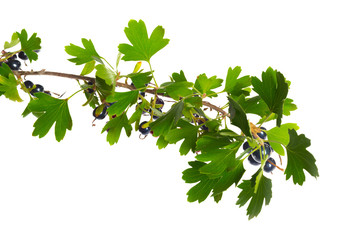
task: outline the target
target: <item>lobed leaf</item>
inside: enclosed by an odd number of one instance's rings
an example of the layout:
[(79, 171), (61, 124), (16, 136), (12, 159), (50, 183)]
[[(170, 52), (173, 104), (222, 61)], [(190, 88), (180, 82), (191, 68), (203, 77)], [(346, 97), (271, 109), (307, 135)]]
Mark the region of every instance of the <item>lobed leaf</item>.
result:
[(290, 139), (288, 145), (286, 146), (287, 154), (287, 166), (285, 170), (286, 179), (288, 180), (292, 176), (294, 184), (302, 185), (305, 180), (305, 175), (304, 170), (311, 174), (310, 175), (314, 177), (318, 177), (319, 175), (317, 167), (315, 163), (316, 161), (314, 157), (310, 152), (306, 150), (310, 145), (310, 139), (306, 138), (304, 134), (298, 135), (295, 129), (289, 129), (288, 131)]
[(162, 26), (157, 26), (153, 31), (149, 39), (145, 23), (141, 20), (138, 21), (134, 20), (130, 20), (128, 24), (124, 31), (128, 39), (132, 45), (128, 44), (120, 44), (118, 47), (119, 51), (123, 54), (122, 60), (129, 61), (141, 61), (143, 60), (149, 62), (151, 57), (157, 52), (163, 48), (168, 44), (169, 40), (164, 38), (165, 31)]
[(106, 123), (102, 130), (102, 133), (106, 131), (107, 131), (107, 139), (106, 137), (107, 143), (108, 141), (110, 145), (117, 143), (120, 137), (122, 129), (125, 129), (126, 135), (129, 137), (131, 135), (132, 127), (130, 124), (128, 119), (126, 113), (122, 113), (121, 115), (111, 119), (110, 121)]
[(44, 93), (39, 92), (35, 94), (37, 98), (29, 102), (27, 107), (31, 112), (36, 113), (43, 112), (34, 123), (34, 127), (33, 136), (39, 136), (39, 139), (43, 137), (47, 134), (54, 123), (55, 123), (55, 137), (57, 141), (61, 141), (64, 137), (66, 132), (66, 129), (71, 130), (72, 128), (72, 121), (68, 106), (68, 103), (66, 99), (65, 100), (54, 98)]
[(242, 67), (238, 66), (233, 69), (229, 67), (226, 78), (224, 91), (225, 91), (230, 95), (235, 96), (239, 96), (242, 94), (247, 93), (249, 93), (243, 89), (251, 85), (251, 80), (250, 76), (244, 76), (240, 78), (238, 78), (241, 72), (241, 68)]
[(159, 87), (163, 88), (167, 95), (176, 100), (178, 100), (181, 98), (189, 96), (193, 94), (193, 91), (189, 88), (192, 88), (194, 83), (182, 81), (180, 82), (168, 82), (161, 84), (161, 86)]
[(247, 208), (247, 215), (249, 216), (249, 220), (257, 216), (261, 211), (263, 205), (265, 200), (265, 205), (269, 205), (272, 195), (272, 184), (271, 179), (267, 178), (262, 174), (262, 170), (260, 168), (252, 177), (250, 180), (244, 180), (238, 187), (242, 190), (238, 197), (238, 200), (236, 204), (240, 207), (244, 206), (250, 199), (250, 202)]
[(266, 71), (262, 73), (262, 82), (256, 77), (252, 77), (252, 83), (254, 91), (258, 93), (261, 98), (262, 98), (269, 108), (270, 111), (277, 114), (277, 126), (281, 126), (281, 117), (282, 119), (284, 101), (286, 98), (288, 91), (288, 85), (283, 75), (279, 72), (269, 67)]
[(178, 101), (180, 102), (175, 103), (168, 112), (149, 125), (153, 132), (154, 137), (155, 136), (166, 135), (170, 130), (172, 128), (177, 124), (182, 115), (182, 111), (184, 107), (184, 102), (182, 101)]
[(271, 129), (266, 131), (269, 142), (274, 151), (283, 156), (285, 155), (285, 152), (283, 147), (281, 146), (285, 146), (288, 145), (289, 141), (289, 132), (288, 134), (289, 129), (293, 129), (298, 130), (299, 128), (297, 124), (293, 123), (285, 123), (287, 124), (283, 124), (279, 127), (275, 127)]
[(65, 51), (70, 55), (75, 57), (67, 60), (74, 63), (77, 65), (85, 64), (94, 60), (102, 64), (103, 64), (103, 60), (102, 62), (100, 55), (96, 52), (94, 45), (90, 39), (88, 40), (84, 38), (81, 39), (81, 40), (84, 47), (83, 48), (78, 46), (71, 43), (67, 46), (65, 46)]
[(177, 125), (177, 128), (172, 129), (166, 134), (164, 139), (169, 143), (172, 144), (176, 143), (181, 140), (184, 139), (184, 140), (181, 145), (179, 151), (180, 151), (180, 155), (186, 155), (191, 149), (194, 153), (195, 152), (197, 136), (198, 134), (198, 130), (199, 126), (195, 126), (191, 124), (184, 120), (180, 119)]
[(114, 102), (107, 110), (107, 112), (111, 115), (120, 115), (125, 111), (128, 106), (134, 104), (138, 98), (139, 94), (139, 91), (128, 91), (126, 92), (115, 92), (114, 95), (111, 95), (106, 98), (107, 102)]
[(195, 82), (195, 83), (194, 87), (203, 94), (209, 95), (212, 94), (212, 96), (216, 96), (213, 91), (210, 90), (213, 89), (220, 87), (223, 81), (223, 80), (218, 78), (215, 76), (213, 76), (210, 78), (207, 77), (206, 74), (202, 74), (198, 76)]
[[(15, 74), (10, 73), (12, 74), (8, 74), (0, 75), (0, 96), (3, 95), (10, 100), (19, 102), (24, 101), (20, 98), (19, 93), (17, 87), (19, 83), (18, 82), (14, 75)], [(0, 67), (6, 69), (7, 64), (2, 64), (5, 65)], [(6, 70), (2, 71), (5, 72), (6, 72)]]
[(252, 137), (252, 135), (250, 131), (249, 121), (248, 120), (245, 112), (242, 108), (232, 97), (228, 96), (229, 104), (229, 110), (231, 123), (236, 126), (240, 128), (245, 135), (249, 137)]
[(40, 42), (41, 44), (41, 40), (38, 36), (37, 38), (37, 33), (33, 33), (29, 39), (28, 36), (28, 35), (25, 29), (21, 29), (23, 30), (19, 33), (18, 31), (17, 33), (21, 46), (21, 50), (24, 51), (28, 58), (31, 63), (34, 59), (35, 61), (38, 59), (38, 55), (35, 51), (35, 50), (39, 50), (41, 49)]
[(14, 34), (13, 32), (10, 42), (7, 42), (7, 40), (4, 44), (4, 49), (6, 49), (16, 46), (20, 41), (19, 37), (17, 32), (15, 32)]

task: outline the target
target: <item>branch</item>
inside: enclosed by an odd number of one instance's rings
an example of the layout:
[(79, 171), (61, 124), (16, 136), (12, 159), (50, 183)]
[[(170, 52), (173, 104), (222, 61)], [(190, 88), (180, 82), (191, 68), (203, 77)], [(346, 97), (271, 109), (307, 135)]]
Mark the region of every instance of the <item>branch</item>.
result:
[[(88, 81), (95, 82), (95, 78), (86, 76), (71, 74), (63, 73), (59, 72), (47, 71), (44, 69), (40, 71), (14, 71), (14, 75), (20, 76), (39, 75), (37, 76), (44, 75), (53, 76), (66, 78), (73, 79)], [(229, 117), (231, 115), (219, 107), (216, 106), (206, 101), (202, 101), (202, 104), (220, 113), (225, 117), (225, 116)], [(136, 88), (132, 86), (125, 83), (117, 82), (116, 81), (116, 86), (119, 87), (126, 88), (130, 90), (132, 90), (136, 89)], [(152, 94), (155, 94), (155, 90), (153, 89), (147, 89), (145, 92)], [(165, 95), (160, 93), (157, 93), (157, 95), (162, 95), (160, 96), (169, 97)]]

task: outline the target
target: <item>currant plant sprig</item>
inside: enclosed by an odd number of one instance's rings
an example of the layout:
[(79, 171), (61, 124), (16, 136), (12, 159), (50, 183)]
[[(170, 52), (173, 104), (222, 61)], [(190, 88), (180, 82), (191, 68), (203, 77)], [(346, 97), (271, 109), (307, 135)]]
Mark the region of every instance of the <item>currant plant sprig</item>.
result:
[[(315, 178), (319, 176), (314, 156), (306, 149), (310, 146), (310, 140), (303, 134), (298, 134), (299, 126), (295, 123), (282, 123), (283, 118), (298, 108), (288, 96), (290, 81), (285, 79), (282, 73), (269, 67), (260, 76), (241, 76), (241, 66), (229, 67), (225, 80), (216, 76), (209, 77), (205, 74), (199, 74), (194, 82), (188, 81), (183, 70), (171, 74), (169, 81), (163, 82), (156, 81), (151, 59), (156, 53), (168, 45), (169, 39), (164, 38), (165, 30), (158, 25), (149, 36), (145, 24), (142, 20), (130, 20), (124, 32), (130, 43), (119, 43), (115, 68), (97, 52), (91, 40), (83, 38), (80, 46), (71, 43), (64, 48), (71, 57), (69, 61), (83, 66), (80, 75), (43, 70), (38, 71), (22, 69), (22, 61), (37, 61), (41, 40), (35, 32), (29, 37), (25, 29), (12, 35), (10, 42), (5, 42), (0, 58), (0, 95), (13, 101), (23, 101), (18, 90), (28, 93), (29, 101), (23, 115), (33, 114), (37, 118), (34, 124), (33, 136), (45, 137), (54, 124), (56, 141), (61, 141), (72, 127), (72, 120), (68, 105), (72, 96), (83, 92), (84, 98), (83, 106), (93, 108), (92, 122), (108, 119), (101, 131), (107, 135), (106, 140), (112, 145), (118, 142), (122, 131), (129, 137), (136, 130), (142, 140), (150, 135), (157, 138), (157, 145), (160, 150), (170, 144), (179, 143), (179, 155), (187, 155), (190, 151), (195, 154), (195, 160), (189, 162), (189, 168), (183, 171), (182, 177), (185, 182), (194, 184), (187, 193), (189, 202), (202, 202), (211, 195), (216, 202), (220, 201), (224, 192), (232, 185), (237, 186), (240, 191), (236, 204), (241, 207), (248, 203), (247, 214), (250, 219), (258, 215), (264, 204), (268, 205), (272, 197), (272, 182), (269, 174), (278, 169), (277, 175), (284, 172), (286, 181), (292, 178), (294, 184), (302, 185), (305, 180), (305, 171)], [(75, 89), (69, 97), (53, 93), (42, 86), (26, 79), (26, 76), (47, 75), (75, 79), (79, 84), (79, 89)], [(125, 74), (119, 71), (121, 61), (135, 62), (134, 71)], [(215, 106), (216, 98), (222, 94), (227, 94), (227, 101)], [(243, 179), (244, 173), (252, 167), (256, 170), (250, 179)], [(257, 116), (258, 120), (255, 124), (249, 121), (249, 114)], [(264, 126), (275, 120), (276, 126), (268, 130)], [(282, 165), (282, 158), (287, 159), (285, 168)], [(245, 159), (251, 164), (247, 167), (244, 163)], [(148, 67), (148, 72), (143, 69), (144, 65)]]

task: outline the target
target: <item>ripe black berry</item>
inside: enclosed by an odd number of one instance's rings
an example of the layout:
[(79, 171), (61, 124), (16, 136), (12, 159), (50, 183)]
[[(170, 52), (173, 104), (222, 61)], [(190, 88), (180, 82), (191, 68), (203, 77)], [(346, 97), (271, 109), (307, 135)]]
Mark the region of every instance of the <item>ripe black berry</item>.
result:
[(22, 51), (20, 53), (19, 51), (18, 57), (23, 60), (28, 60), (28, 56)]
[(243, 150), (246, 150), (250, 147), (248, 142), (246, 141), (243, 145)]
[(14, 55), (8, 58), (8, 61), (13, 60), (14, 60), (18, 57), (17, 56), (15, 53)]
[(103, 105), (101, 105), (97, 107), (93, 110), (93, 115), (95, 118), (101, 120), (99, 119), (104, 119), (106, 117), (107, 113), (107, 106)]
[(36, 84), (34, 88), (30, 91), (31, 95), (35, 96), (34, 95), (34, 93), (40, 92), (44, 92), (44, 87), (42, 85), (38, 84)]
[[(159, 118), (159, 116), (156, 116), (154, 112), (153, 117), (154, 121), (155, 120)], [(156, 109), (160, 112), (162, 112), (162, 110), (160, 109)], [(151, 114), (152, 110), (150, 109), (149, 113)]]
[[(267, 135), (264, 131), (259, 132), (261, 133), (257, 133), (258, 137), (262, 139), (266, 139)], [(260, 129), (265, 130), (267, 129), (263, 127), (259, 127), (261, 128)]]
[(255, 160), (252, 156), (251, 154), (248, 158), (248, 160), (250, 163), (251, 164), (255, 166), (262, 164), (261, 163)]
[(19, 70), (21, 65), (20, 61), (16, 60), (17, 59), (14, 59), (7, 61), (7, 65), (9, 66), (11, 70), (15, 70), (15, 71)]
[(90, 94), (94, 93), (94, 89), (91, 88), (87, 88), (86, 91)]
[(151, 130), (150, 127), (143, 128), (145, 127), (142, 126), (148, 122), (146, 121), (142, 122), (139, 126), (139, 129), (140, 133), (144, 135), (148, 135), (149, 134)]
[[(204, 123), (209, 119), (206, 118), (201, 118), (197, 120), (197, 123), (202, 126), (200, 128), (205, 131), (208, 131), (209, 129)], [(201, 125), (202, 124), (204, 125)]]
[(261, 162), (262, 158), (264, 160), (268, 158), (270, 155), (272, 151), (272, 149), (269, 143), (267, 142), (265, 142), (263, 146), (260, 146), (260, 149), (256, 150), (252, 155), (255, 161)]
[(164, 105), (164, 101), (160, 98), (158, 98), (160, 97), (156, 98), (156, 103), (154, 104), (159, 105), (161, 106), (157, 107), (157, 109), (162, 109)]
[[(275, 168), (276, 163), (274, 159), (270, 157), (266, 162), (264, 166), (263, 170), (268, 173), (273, 171)], [(271, 162), (274, 164), (269, 163)]]
[(34, 85), (31, 81), (27, 80), (24, 82), (25, 87), (29, 89), (33, 88)]

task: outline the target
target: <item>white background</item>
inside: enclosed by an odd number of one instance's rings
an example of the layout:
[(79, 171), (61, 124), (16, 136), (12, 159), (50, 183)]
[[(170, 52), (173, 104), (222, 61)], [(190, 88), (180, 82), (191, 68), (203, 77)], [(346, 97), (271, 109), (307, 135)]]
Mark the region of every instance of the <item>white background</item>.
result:
[[(285, 180), (283, 173), (277, 170), (273, 173), (273, 197), (258, 217), (248, 221), (245, 207), (239, 208), (235, 204), (239, 190), (231, 186), (218, 205), (210, 198), (200, 204), (187, 202), (186, 193), (191, 186), (181, 179), (181, 172), (188, 167), (187, 162), (194, 159), (194, 155), (180, 156), (176, 144), (159, 151), (152, 136), (140, 141), (136, 132), (128, 139), (123, 133), (118, 145), (108, 146), (105, 134), (99, 134), (104, 123), (98, 120), (92, 128), (92, 109), (80, 106), (85, 101), (80, 94), (69, 101), (74, 127), (60, 143), (56, 142), (52, 128), (45, 138), (32, 137), (34, 116), (22, 118), (21, 114), (27, 103), (14, 103), (1, 96), (0, 141), (0, 240), (37, 239), (243, 239), (295, 239), (336, 238), (355, 239), (358, 235), (360, 161), (358, 152), (359, 70), (360, 63), (359, 30), (360, 17), (356, 1), (127, 1), (20, 1), (2, 1), (0, 42), (9, 41), (11, 34), (24, 28), (30, 33), (37, 32), (42, 39), (42, 49), (39, 55), (39, 61), (24, 69), (60, 71), (78, 74), (82, 70), (65, 59), (69, 58), (63, 48), (70, 43), (80, 45), (80, 38), (91, 38), (99, 54), (114, 64), (118, 43), (128, 43), (123, 31), (130, 19), (144, 19), (150, 33), (158, 24), (166, 28), (165, 37), (170, 39), (169, 45), (153, 57), (152, 62), (158, 82), (167, 81), (170, 74), (183, 69), (188, 79), (193, 81), (197, 74), (225, 78), (228, 67), (242, 66), (242, 75), (259, 75), (270, 66), (282, 72), (292, 83), (289, 94), (299, 109), (289, 117), (284, 117), (284, 122), (298, 122), (301, 132), (312, 140), (310, 150), (317, 160), (320, 176), (317, 180), (308, 175), (302, 187)], [(32, 77), (27, 78), (53, 92), (72, 94), (78, 85), (74, 80), (45, 77)], [(120, 63), (124, 73), (133, 69), (133, 63)]]

